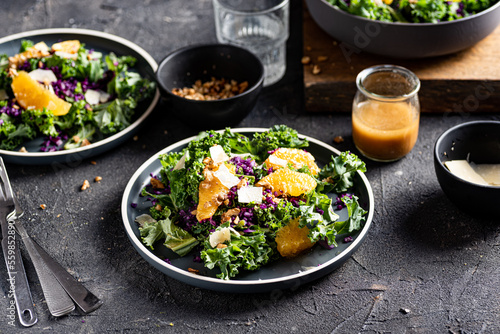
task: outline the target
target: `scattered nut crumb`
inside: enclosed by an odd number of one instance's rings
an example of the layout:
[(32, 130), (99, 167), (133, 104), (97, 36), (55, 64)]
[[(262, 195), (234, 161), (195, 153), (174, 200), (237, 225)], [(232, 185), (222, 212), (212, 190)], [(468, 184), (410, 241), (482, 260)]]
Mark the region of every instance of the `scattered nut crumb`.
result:
[(320, 73), (321, 72), (321, 68), (320, 70), (319, 66), (315, 65), (314, 66), (312, 70), (312, 74), (316, 75)]
[(136, 134), (133, 138), (134, 141), (137, 141), (139, 138)]
[(99, 183), (102, 179), (102, 177), (98, 176), (96, 176), (94, 180), (94, 181)]
[(88, 180), (84, 180), (83, 184), (81, 188), (82, 191), (87, 189), (90, 188), (90, 184)]
[(304, 56), (303, 58), (302, 56), (301, 63), (304, 65), (306, 65), (310, 63), (311, 61), (310, 57), (308, 56)]
[(323, 62), (329, 59), (328, 58), (327, 56), (318, 56), (317, 58), (318, 62)]
[(340, 143), (344, 142), (344, 140), (342, 136), (337, 136), (332, 140), (336, 143)]
[(96, 165), (98, 163), (95, 161), (91, 161), (89, 162), (93, 165)]
[(61, 214), (59, 214), (56, 216), (57, 218), (61, 217)]
[(43, 211), (44, 210), (46, 209), (46, 205), (45, 204), (41, 204), (40, 207)]
[(19, 152), (26, 153), (28, 152), (26, 148), (24, 146), (20, 148), (19, 151)]
[(188, 268), (188, 271), (194, 273), (199, 273), (199, 270), (191, 268)]

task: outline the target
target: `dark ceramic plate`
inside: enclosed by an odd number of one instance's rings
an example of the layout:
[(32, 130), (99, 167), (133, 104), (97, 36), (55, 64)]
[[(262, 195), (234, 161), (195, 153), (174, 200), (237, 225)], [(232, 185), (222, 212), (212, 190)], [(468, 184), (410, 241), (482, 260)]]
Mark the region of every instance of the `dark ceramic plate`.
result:
[[(36, 43), (43, 41), (49, 45), (62, 40), (76, 39), (85, 44), (86, 48), (90, 48), (105, 54), (112, 52), (118, 55), (131, 55), (137, 59), (137, 63), (133, 70), (155, 82), (155, 72), (157, 68), (157, 63), (146, 51), (135, 44), (123, 38), (102, 32), (83, 29), (45, 29), (25, 32), (5, 37), (0, 39), (0, 54), (14, 55), (19, 52), (21, 40), (28, 39)], [(40, 152), (39, 148), (44, 138), (38, 138), (23, 144), (29, 153), (23, 153), (15, 151), (0, 150), (0, 156), (8, 163), (22, 164), (29, 165), (59, 163), (70, 163), (86, 159), (109, 150), (124, 142), (133, 136), (143, 122), (153, 110), (158, 102), (160, 95), (157, 88), (154, 96), (148, 100), (141, 102), (137, 108), (134, 117), (130, 126), (118, 133), (95, 142), (87, 146), (69, 150), (50, 152)]]
[(454, 53), (472, 46), (492, 32), (500, 22), (500, 2), (480, 13), (458, 20), (435, 23), (383, 23), (350, 14), (332, 5), (325, 0), (306, 0), (307, 6), (312, 17), (321, 28), (334, 38), (345, 44), (343, 47), (349, 52), (359, 53), (364, 51), (375, 54), (387, 56), (394, 58), (421, 58), (439, 56)]
[[(216, 271), (205, 268), (202, 263), (193, 262), (193, 254), (180, 258), (162, 245), (155, 246), (154, 252), (142, 243), (135, 217), (148, 212), (151, 202), (140, 196), (142, 188), (150, 182), (150, 174), (159, 174), (161, 167), (158, 155), (170, 152), (179, 152), (196, 137), (191, 137), (169, 146), (148, 159), (134, 174), (127, 185), (123, 195), (121, 211), (125, 229), (128, 236), (133, 245), (142, 257), (157, 269), (171, 277), (197, 287), (226, 292), (248, 293), (265, 292), (275, 289), (284, 289), (295, 288), (302, 284), (309, 282), (328, 274), (345, 262), (364, 240), (371, 225), (374, 212), (374, 198), (371, 187), (364, 173), (358, 173), (355, 178), (355, 187), (354, 192), (359, 198), (361, 206), (368, 211), (366, 223), (362, 229), (353, 235), (354, 240), (348, 244), (338, 239), (338, 247), (331, 250), (326, 250), (319, 246), (315, 246), (311, 252), (290, 260), (282, 260), (270, 264), (257, 271), (244, 273), (228, 281), (221, 280), (215, 277)], [(309, 140), (310, 146), (306, 149), (313, 154), (320, 166), (330, 161), (332, 155), (339, 155), (339, 151), (324, 143), (309, 137), (300, 136)], [(231, 130), (249, 136), (256, 132), (262, 132), (267, 130), (260, 128), (239, 128)], [(341, 220), (345, 220), (347, 216), (347, 209), (338, 212)], [(200, 274), (189, 273), (188, 268), (198, 269)], [(171, 264), (165, 263), (164, 258), (170, 259)], [(133, 208), (130, 203), (136, 203), (137, 207)]]

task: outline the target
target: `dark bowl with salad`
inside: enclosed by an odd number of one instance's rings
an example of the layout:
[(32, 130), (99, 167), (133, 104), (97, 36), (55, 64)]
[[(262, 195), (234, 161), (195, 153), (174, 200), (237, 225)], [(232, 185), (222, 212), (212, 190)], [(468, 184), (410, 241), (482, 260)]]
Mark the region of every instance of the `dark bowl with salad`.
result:
[(0, 154), (6, 162), (21, 164), (37, 164), (70, 163), (97, 155), (113, 148), (131, 138), (154, 108), (159, 99), (159, 92), (155, 85), (154, 76), (157, 64), (147, 52), (133, 43), (120, 37), (102, 32), (84, 29), (65, 29), (61, 28), (30, 31), (0, 38)]
[(500, 2), (496, 0), (488, 0), (480, 1), (476, 0), (460, 1), (426, 0), (416, 1), (404, 0), (306, 0), (307, 7), (314, 21), (326, 32), (338, 41), (345, 52), (354, 53), (366, 52), (401, 59), (414, 59), (448, 55), (469, 48), (493, 32), (500, 22)]

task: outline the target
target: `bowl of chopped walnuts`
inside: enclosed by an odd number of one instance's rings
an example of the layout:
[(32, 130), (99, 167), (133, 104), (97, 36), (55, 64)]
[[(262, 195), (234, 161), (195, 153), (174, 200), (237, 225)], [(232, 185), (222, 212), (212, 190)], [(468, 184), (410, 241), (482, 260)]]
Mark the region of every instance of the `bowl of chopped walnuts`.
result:
[(156, 75), (163, 99), (169, 112), (189, 125), (197, 129), (220, 128), (236, 125), (251, 112), (255, 105), (263, 86), (264, 74), (264, 69), (262, 64), (256, 56), (248, 50), (235, 46), (223, 44), (189, 46), (178, 50), (168, 55), (160, 62)]

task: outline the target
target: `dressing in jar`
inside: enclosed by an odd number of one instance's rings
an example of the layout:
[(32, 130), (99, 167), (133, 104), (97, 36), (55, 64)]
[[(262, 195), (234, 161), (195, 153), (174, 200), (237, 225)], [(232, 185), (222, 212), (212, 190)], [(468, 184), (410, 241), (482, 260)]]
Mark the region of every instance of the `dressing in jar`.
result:
[(354, 143), (361, 154), (372, 160), (386, 162), (398, 160), (408, 154), (412, 149), (417, 141), (420, 115), (420, 106), (418, 96), (420, 81), (414, 73), (405, 68), (391, 65), (381, 65), (368, 68), (359, 73), (356, 80), (357, 90), (353, 103), (352, 116), (352, 134)]

